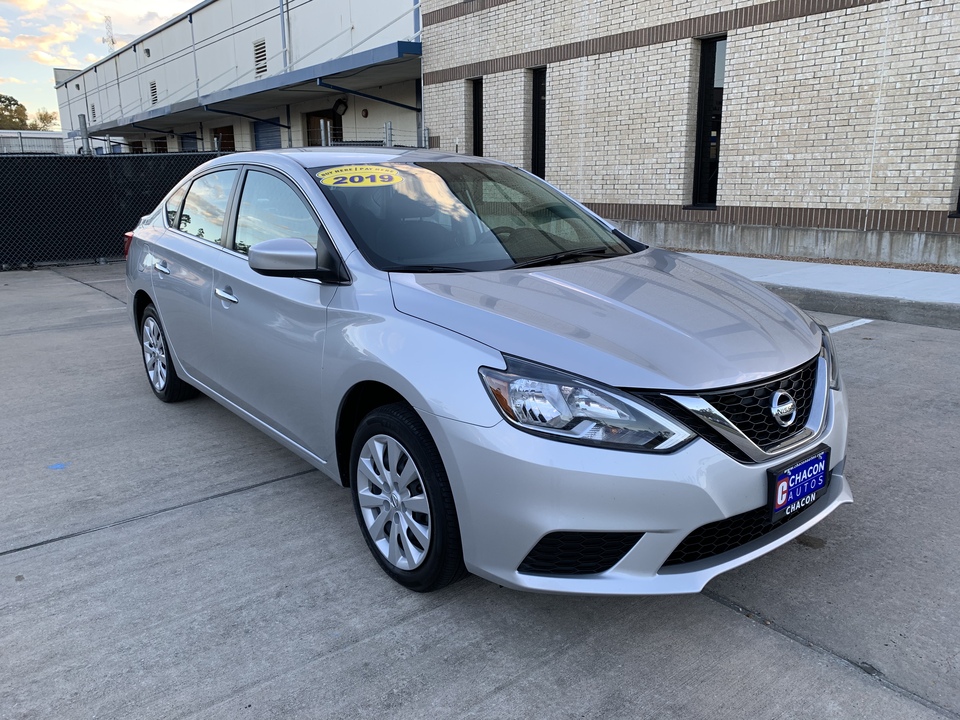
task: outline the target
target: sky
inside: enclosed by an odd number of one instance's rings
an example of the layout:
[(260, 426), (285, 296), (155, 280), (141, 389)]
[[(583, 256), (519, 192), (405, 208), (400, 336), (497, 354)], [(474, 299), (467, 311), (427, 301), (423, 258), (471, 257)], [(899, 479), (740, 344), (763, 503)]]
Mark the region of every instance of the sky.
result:
[[(53, 67), (82, 69), (195, 5), (201, 0), (43, 0), (0, 0), (0, 94), (11, 95), (25, 105), (30, 116), (41, 108), (52, 111), (58, 111), (53, 75)], [(113, 49), (105, 42), (105, 17), (111, 18), (116, 45)]]

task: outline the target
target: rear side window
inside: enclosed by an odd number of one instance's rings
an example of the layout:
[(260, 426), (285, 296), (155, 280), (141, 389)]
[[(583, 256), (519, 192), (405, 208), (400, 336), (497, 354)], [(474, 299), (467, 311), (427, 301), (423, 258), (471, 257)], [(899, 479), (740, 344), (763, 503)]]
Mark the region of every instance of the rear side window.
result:
[(178, 225), (179, 230), (210, 242), (220, 244), (230, 192), (238, 171), (234, 168), (204, 175), (194, 180), (186, 197)]
[(319, 225), (297, 192), (281, 179), (271, 174), (250, 170), (246, 176), (241, 195), (235, 234), (235, 251), (247, 254), (251, 246), (263, 241), (275, 238), (300, 238), (317, 247)]
[(179, 212), (188, 187), (188, 183), (184, 183), (181, 187), (176, 190), (169, 198), (165, 204), (165, 212), (168, 226), (176, 227), (177, 220), (177, 216)]

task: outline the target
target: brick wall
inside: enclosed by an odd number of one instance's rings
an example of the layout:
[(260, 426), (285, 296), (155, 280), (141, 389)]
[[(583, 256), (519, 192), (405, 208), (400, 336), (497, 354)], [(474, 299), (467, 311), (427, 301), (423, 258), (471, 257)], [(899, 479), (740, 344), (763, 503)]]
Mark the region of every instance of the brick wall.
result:
[(635, 28), (649, 27), (717, 12), (754, 5), (756, 0), (729, 0), (720, 4), (715, 0), (514, 0), (477, 12), (471, 12), (453, 20), (432, 24), (430, 14), (452, 4), (467, 11), (472, 6), (483, 6), (483, 0), (464, 3), (452, 3), (445, 0), (425, 0), (421, 5), (424, 21), (423, 37), (424, 46), (423, 65), (426, 72), (518, 53), (537, 47), (546, 47), (599, 37)]
[(699, 47), (693, 40), (685, 40), (558, 63), (547, 67), (547, 178), (577, 199), (593, 203), (687, 203), (692, 182)]
[(782, 205), (806, 207), (944, 210), (956, 205), (960, 135), (960, 11), (954, 3), (888, 2), (732, 32), (728, 38), (718, 204), (759, 206)]
[(484, 156), (496, 158), (529, 169), (531, 156), (532, 77), (528, 70), (521, 70), (492, 75), (484, 79)]
[(472, 99), (470, 93), (469, 81), (460, 80), (455, 82), (427, 86), (423, 88), (424, 124), (432, 138), (439, 138), (439, 148), (444, 150), (466, 152), (471, 151), (470, 142), (472, 135)]
[(960, 111), (960, 4), (936, 0), (775, 0), (761, 4), (744, 0), (721, 4), (707, 0), (601, 0), (577, 2), (518, 0), (479, 0), (462, 4), (425, 0), (423, 29), (426, 123), (445, 149), (469, 150), (469, 77), (484, 76), (485, 154), (527, 166), (529, 113), (525, 68), (547, 65), (547, 178), (588, 202), (682, 205), (691, 201), (699, 38), (725, 32), (728, 38), (718, 204), (732, 206), (954, 211), (960, 186)]

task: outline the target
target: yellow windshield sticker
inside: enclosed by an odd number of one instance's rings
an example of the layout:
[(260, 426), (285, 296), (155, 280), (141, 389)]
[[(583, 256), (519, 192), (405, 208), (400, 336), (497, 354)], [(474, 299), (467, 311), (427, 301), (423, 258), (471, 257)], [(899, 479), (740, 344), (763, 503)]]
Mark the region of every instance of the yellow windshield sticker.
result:
[(392, 185), (401, 182), (402, 178), (397, 170), (392, 168), (373, 165), (357, 165), (353, 166), (344, 166), (328, 169), (316, 174), (322, 185), (345, 187), (370, 187)]

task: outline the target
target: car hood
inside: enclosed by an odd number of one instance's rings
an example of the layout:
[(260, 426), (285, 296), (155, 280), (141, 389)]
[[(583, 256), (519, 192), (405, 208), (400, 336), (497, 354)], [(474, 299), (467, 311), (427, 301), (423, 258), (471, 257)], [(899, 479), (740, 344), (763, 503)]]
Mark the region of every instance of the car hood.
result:
[(650, 248), (630, 256), (543, 268), (456, 274), (390, 274), (394, 301), (399, 311), (465, 335), (509, 355), (518, 356), (618, 387), (672, 390), (713, 388), (751, 382), (794, 368), (820, 352), (819, 331), (807, 316), (770, 292), (732, 272), (681, 254)]

